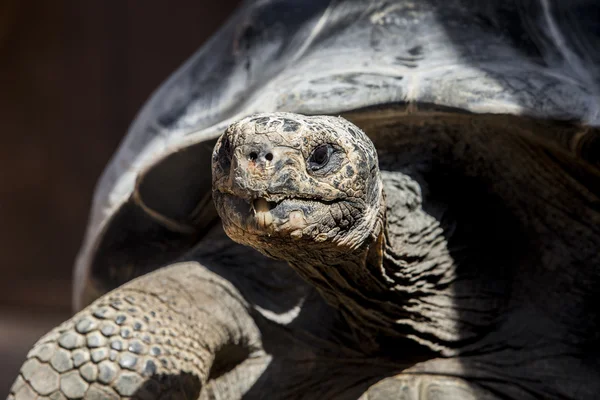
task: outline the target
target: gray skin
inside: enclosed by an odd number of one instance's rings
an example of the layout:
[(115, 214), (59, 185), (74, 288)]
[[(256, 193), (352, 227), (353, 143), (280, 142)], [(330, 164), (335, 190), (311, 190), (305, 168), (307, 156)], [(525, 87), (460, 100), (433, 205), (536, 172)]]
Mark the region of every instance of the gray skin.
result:
[[(221, 30), (155, 93), (135, 121), (97, 186), (86, 237), (76, 263), (74, 289), (75, 316), (42, 338), (28, 355), (8, 398), (12, 399), (47, 398), (350, 398), (440, 398), (588, 399), (600, 392), (598, 284), (600, 277), (600, 173), (598, 169), (600, 108), (600, 55), (597, 1), (483, 2), (475, 0), (379, 1), (248, 0)], [(222, 185), (223, 191), (249, 202), (244, 210), (216, 196), (219, 210), (213, 205), (211, 167), (216, 141), (231, 124), (228, 134), (241, 152), (246, 144), (271, 145), (273, 160), (236, 157), (239, 180)], [(312, 150), (324, 137), (337, 146), (332, 159), (346, 166), (321, 176), (306, 167)], [(264, 241), (264, 230), (239, 219), (253, 204), (259, 212), (279, 201), (277, 193), (304, 200), (284, 200), (259, 220), (273, 239)], [(274, 124), (261, 134), (239, 133), (239, 128), (262, 131), (261, 125), (245, 118), (260, 112)], [(288, 115), (299, 126), (281, 125), (275, 112), (341, 116), (345, 119)], [(286, 187), (281, 170), (265, 168), (278, 156), (291, 159)], [(221, 223), (233, 238), (287, 262), (274, 260), (229, 239)], [(282, 184), (278, 193), (265, 182), (265, 175)], [(217, 151), (215, 177), (222, 158)], [(237, 234), (228, 221), (238, 221)]]

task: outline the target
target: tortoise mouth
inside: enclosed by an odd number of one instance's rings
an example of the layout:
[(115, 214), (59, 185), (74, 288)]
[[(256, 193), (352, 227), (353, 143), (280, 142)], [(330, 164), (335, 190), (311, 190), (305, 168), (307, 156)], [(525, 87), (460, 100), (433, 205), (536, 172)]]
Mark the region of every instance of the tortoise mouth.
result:
[(216, 202), (221, 216), (226, 226), (230, 225), (247, 233), (260, 236), (290, 236), (294, 238), (301, 237), (301, 231), (310, 225), (311, 217), (315, 215), (325, 207), (341, 200), (331, 201), (323, 201), (313, 198), (293, 196), (270, 195), (245, 198), (229, 193), (218, 191)]
[(281, 201), (270, 201), (263, 197), (259, 197), (255, 199), (251, 202), (251, 205), (252, 209), (255, 213), (262, 212), (268, 212), (274, 209), (277, 205), (281, 203)]

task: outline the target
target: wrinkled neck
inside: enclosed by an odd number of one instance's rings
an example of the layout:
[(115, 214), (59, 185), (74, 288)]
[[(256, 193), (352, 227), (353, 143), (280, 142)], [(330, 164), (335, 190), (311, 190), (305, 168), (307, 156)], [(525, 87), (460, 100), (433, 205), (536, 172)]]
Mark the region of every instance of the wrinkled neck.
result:
[[(408, 338), (438, 353), (448, 356), (454, 355), (466, 346), (486, 334), (503, 318), (510, 295), (510, 275), (519, 253), (516, 238), (507, 216), (500, 213), (500, 209), (485, 197), (454, 182), (456, 193), (446, 187), (438, 191), (432, 183), (439, 183), (430, 177), (424, 179), (417, 174), (412, 175), (383, 171), (382, 175), (387, 195), (385, 242), (380, 272), (382, 281), (386, 283), (388, 296), (381, 309), (381, 323), (394, 330), (394, 335)], [(464, 199), (480, 205), (479, 210)], [(480, 209), (487, 204), (489, 209)]]
[(318, 288), (327, 300), (334, 305), (339, 306), (347, 301), (348, 297), (363, 297), (370, 293), (377, 297), (387, 290), (385, 285), (381, 280), (381, 273), (373, 273), (373, 271), (380, 271), (385, 239), (383, 230), (384, 222), (382, 215), (378, 220), (372, 233), (362, 245), (352, 250), (323, 249), (318, 251), (313, 249), (301, 252), (294, 252), (293, 258), (287, 259), (291, 266), (307, 280)]
[[(361, 247), (352, 252), (343, 253), (305, 254), (289, 262), (305, 279), (316, 286), (326, 300), (341, 311), (366, 347), (370, 349), (385, 348), (387, 340), (398, 341), (403, 339), (440, 354), (453, 355), (468, 343), (486, 332), (502, 314), (507, 296), (506, 275), (510, 261), (506, 255), (500, 255), (485, 236), (478, 233), (482, 230), (472, 228), (484, 220), (478, 216), (463, 229), (458, 220), (465, 221), (460, 214), (456, 215), (442, 202), (440, 206), (424, 202), (421, 186), (408, 176), (383, 172), (387, 194), (371, 238)], [(494, 251), (495, 257), (490, 261), (490, 251)], [(440, 212), (429, 212), (436, 209)]]
[(378, 315), (379, 302), (377, 299), (385, 298), (387, 289), (385, 284), (379, 279), (379, 275), (373, 274), (372, 270), (380, 270), (381, 248), (383, 237), (383, 232), (370, 243), (352, 252), (342, 253), (316, 257), (310, 260), (304, 259), (289, 260), (290, 265), (306, 280), (316, 287), (325, 300), (332, 306), (341, 311), (357, 339), (365, 351), (372, 352), (380, 348), (373, 333), (379, 331), (381, 327), (381, 321)]
[(351, 251), (339, 251), (329, 248), (318, 251), (294, 252), (293, 258), (288, 260), (291, 266), (306, 280), (316, 287), (327, 302), (342, 312), (362, 347), (367, 351), (375, 351), (385, 347), (381, 342), (380, 338), (399, 337), (393, 320), (395, 316), (386, 305), (394, 295), (390, 290), (390, 281), (385, 275), (382, 262), (386, 256), (385, 201), (383, 197), (370, 234), (361, 246)]

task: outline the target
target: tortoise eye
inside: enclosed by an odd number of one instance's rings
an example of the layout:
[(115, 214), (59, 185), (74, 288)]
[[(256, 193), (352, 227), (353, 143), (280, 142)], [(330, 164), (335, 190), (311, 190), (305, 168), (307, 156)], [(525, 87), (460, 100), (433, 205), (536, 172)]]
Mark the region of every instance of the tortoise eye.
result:
[(324, 167), (329, 162), (330, 156), (332, 152), (332, 146), (328, 144), (323, 144), (325, 145), (321, 145), (314, 149), (308, 160), (308, 166), (311, 171), (316, 171)]
[(313, 175), (322, 176), (332, 173), (340, 169), (344, 162), (346, 153), (340, 146), (333, 144), (322, 144), (315, 148), (307, 159), (307, 168)]

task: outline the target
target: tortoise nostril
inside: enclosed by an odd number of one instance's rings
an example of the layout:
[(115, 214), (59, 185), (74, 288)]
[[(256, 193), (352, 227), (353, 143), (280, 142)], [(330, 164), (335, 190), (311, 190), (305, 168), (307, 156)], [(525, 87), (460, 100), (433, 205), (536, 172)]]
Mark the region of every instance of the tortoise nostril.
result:
[(265, 153), (264, 151), (260, 150), (258, 151), (251, 151), (247, 156), (250, 161), (255, 162), (265, 162), (265, 161), (269, 162), (273, 160), (274, 156), (272, 152), (269, 152)]

